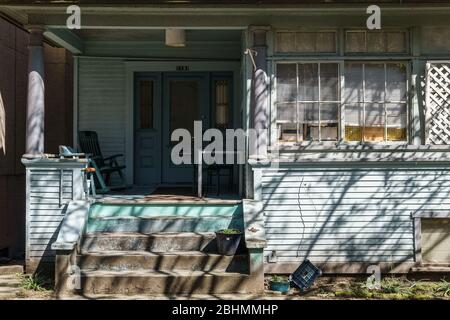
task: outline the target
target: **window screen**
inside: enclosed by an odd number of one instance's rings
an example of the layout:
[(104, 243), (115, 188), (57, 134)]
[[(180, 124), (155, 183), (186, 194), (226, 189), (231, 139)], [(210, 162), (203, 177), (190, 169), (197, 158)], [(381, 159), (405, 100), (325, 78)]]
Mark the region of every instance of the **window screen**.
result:
[(352, 62), (345, 65), (345, 90), (344, 94), (345, 112), (345, 139), (349, 141), (406, 141), (407, 137), (407, 69), (405, 63), (360, 63)]
[(334, 31), (310, 31), (312, 32), (304, 31), (299, 32), (289, 31), (281, 31), (276, 33), (276, 44), (277, 52), (284, 53), (337, 53), (337, 33)]
[(334, 141), (338, 139), (338, 129), (340, 101), (339, 84), (339, 65), (336, 63), (279, 63), (277, 66), (277, 81), (276, 118), (278, 137), (278, 141), (283, 142), (320, 141), (330, 140)]
[(378, 53), (385, 54), (389, 53), (396, 54), (407, 53), (407, 31), (377, 31), (355, 30), (346, 31), (345, 41), (345, 49), (346, 53), (369, 53), (374, 54)]

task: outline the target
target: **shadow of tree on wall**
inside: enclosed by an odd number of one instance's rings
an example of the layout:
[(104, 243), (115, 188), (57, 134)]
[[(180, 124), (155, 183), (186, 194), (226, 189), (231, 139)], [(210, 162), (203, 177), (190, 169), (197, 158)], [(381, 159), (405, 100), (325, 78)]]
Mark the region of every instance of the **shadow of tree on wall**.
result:
[[(290, 170), (286, 169), (266, 173), (263, 178), (263, 196), (268, 242), (267, 252), (277, 250), (279, 262), (300, 262), (304, 257), (319, 263), (335, 263), (350, 262), (399, 264), (405, 262), (414, 262), (414, 226), (413, 215), (425, 211), (449, 210), (450, 183), (448, 177), (450, 170), (444, 167), (436, 168), (431, 165), (423, 165), (413, 168), (404, 162), (390, 163), (388, 167), (382, 163), (382, 156), (378, 160), (364, 162), (364, 150), (358, 157), (353, 151), (352, 158), (359, 158), (359, 163), (329, 162), (319, 159), (322, 163), (305, 163), (304, 167)], [(400, 159), (405, 156), (402, 150), (383, 150), (384, 157), (388, 157)], [(325, 152), (321, 157), (330, 159)]]

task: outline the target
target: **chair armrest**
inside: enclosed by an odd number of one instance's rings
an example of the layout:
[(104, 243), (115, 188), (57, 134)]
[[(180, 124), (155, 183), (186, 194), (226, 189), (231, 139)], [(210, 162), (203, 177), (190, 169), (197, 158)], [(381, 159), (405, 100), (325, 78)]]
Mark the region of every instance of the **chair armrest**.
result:
[(105, 161), (108, 161), (113, 160), (119, 157), (123, 157), (125, 155), (121, 154), (114, 154), (116, 155), (109, 156), (104, 158)]

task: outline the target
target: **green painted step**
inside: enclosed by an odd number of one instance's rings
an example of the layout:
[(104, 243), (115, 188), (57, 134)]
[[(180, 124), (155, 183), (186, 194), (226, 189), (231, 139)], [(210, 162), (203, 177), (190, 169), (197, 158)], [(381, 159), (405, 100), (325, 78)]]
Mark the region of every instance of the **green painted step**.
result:
[(242, 204), (168, 204), (121, 204), (99, 203), (95, 203), (90, 207), (89, 218), (120, 217), (146, 217), (163, 216), (186, 217), (199, 218), (205, 216), (242, 216)]
[(128, 232), (148, 234), (162, 232), (213, 232), (221, 229), (232, 228), (243, 229), (243, 221), (242, 216), (223, 216), (216, 215), (212, 216), (204, 216), (200, 218), (165, 216), (143, 217), (124, 216), (119, 218), (117, 217), (89, 218), (86, 229), (87, 233), (102, 232)]

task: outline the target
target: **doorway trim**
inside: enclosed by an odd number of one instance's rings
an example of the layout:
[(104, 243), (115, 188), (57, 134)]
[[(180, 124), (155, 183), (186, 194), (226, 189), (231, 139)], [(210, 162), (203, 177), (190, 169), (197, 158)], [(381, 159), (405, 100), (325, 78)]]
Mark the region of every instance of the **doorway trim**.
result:
[(224, 71), (233, 73), (233, 92), (235, 93), (233, 99), (233, 105), (235, 109), (233, 113), (233, 123), (239, 124), (239, 116), (240, 112), (235, 112), (240, 104), (240, 85), (239, 78), (241, 61), (194, 61), (172, 60), (170, 61), (125, 61), (126, 85), (125, 133), (126, 173), (127, 184), (134, 184), (134, 85), (135, 73), (142, 72), (184, 72), (188, 73), (193, 72), (217, 72)]

